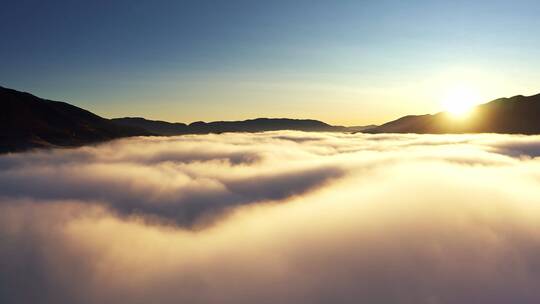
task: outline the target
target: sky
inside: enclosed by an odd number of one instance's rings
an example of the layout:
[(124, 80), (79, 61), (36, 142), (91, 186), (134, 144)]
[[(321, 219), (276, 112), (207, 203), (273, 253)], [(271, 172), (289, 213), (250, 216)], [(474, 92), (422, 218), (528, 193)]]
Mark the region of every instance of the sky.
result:
[(141, 116), (148, 118), (182, 122), (243, 119), (259, 117), (313, 118), (335, 124), (358, 125), (384, 122), (403, 115), (433, 113), (443, 110), (441, 101), (458, 87), (467, 87), (477, 92), (479, 102), (521, 94), (530, 95), (540, 92), (540, 18), (540, 2), (536, 1), (306, 1), (35, 1), (3, 1), (0, 13), (0, 85), (29, 92), (45, 98), (66, 101), (106, 117)]

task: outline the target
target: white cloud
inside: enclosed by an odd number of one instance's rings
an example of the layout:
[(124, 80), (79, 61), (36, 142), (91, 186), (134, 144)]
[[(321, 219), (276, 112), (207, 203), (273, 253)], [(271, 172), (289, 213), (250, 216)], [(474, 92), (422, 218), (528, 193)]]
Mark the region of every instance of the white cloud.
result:
[(0, 303), (363, 303), (537, 303), (540, 299), (540, 173), (539, 136), (475, 135), (380, 135), (285, 132), (270, 132), (258, 134), (231, 134), (121, 140), (91, 147), (7, 155), (0, 159)]

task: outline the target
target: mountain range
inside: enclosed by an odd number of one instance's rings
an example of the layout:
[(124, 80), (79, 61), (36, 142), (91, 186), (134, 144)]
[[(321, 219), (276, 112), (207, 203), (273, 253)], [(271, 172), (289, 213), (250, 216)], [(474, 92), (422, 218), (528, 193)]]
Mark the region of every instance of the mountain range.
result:
[(142, 118), (127, 118), (107, 119), (67, 103), (40, 98), (29, 93), (18, 91), (0, 86), (0, 153), (20, 151), (36, 148), (51, 147), (71, 147), (100, 142), (118, 138), (134, 136), (162, 136), (232, 132), (256, 132), (282, 130), (321, 131), (334, 132), (357, 131), (372, 127), (353, 127), (333, 126), (320, 121), (307, 119), (263, 118), (241, 121), (196, 122), (188, 124), (149, 120)]
[(71, 147), (131, 136), (168, 136), (190, 134), (201, 134), (231, 132), (255, 132), (287, 130), (337, 132), (393, 133), (500, 133), (523, 134), (540, 134), (540, 94), (526, 97), (521, 95), (508, 98), (500, 98), (474, 108), (469, 119), (458, 119), (445, 112), (422, 115), (409, 115), (381, 125), (359, 126), (354, 127), (334, 126), (314, 119), (261, 118), (239, 121), (194, 122), (190, 124), (165, 122), (137, 117), (107, 119), (67, 103), (40, 98), (28, 93), (6, 88), (0, 86), (0, 153), (20, 151), (36, 148), (49, 147)]
[(179, 123), (173, 123), (162, 121), (150, 120), (139, 117), (128, 117), (124, 118), (116, 118), (111, 120), (120, 125), (136, 128), (143, 129), (155, 134), (167, 136), (173, 135), (194, 134), (222, 133), (227, 132), (258, 132), (284, 130), (313, 131), (328, 132), (356, 132), (375, 127), (373, 126), (353, 127), (335, 126), (316, 120), (306, 119), (268, 118), (260, 118), (241, 121), (226, 121), (204, 122), (200, 121), (189, 124)]

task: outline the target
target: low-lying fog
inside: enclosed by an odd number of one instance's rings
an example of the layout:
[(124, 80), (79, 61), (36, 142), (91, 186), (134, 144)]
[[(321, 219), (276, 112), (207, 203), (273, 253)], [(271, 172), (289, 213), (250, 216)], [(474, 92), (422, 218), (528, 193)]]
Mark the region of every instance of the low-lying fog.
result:
[(307, 303), (540, 303), (540, 157), (540, 136), (480, 135), (381, 135), (284, 132), (254, 134), (230, 134), (118, 140), (98, 146), (7, 155), (0, 157), (0, 303), (7, 303)]

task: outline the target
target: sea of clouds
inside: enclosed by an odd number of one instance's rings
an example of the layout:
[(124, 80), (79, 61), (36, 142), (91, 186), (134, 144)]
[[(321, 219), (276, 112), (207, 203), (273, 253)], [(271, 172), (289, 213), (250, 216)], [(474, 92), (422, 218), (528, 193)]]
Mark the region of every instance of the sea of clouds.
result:
[(286, 132), (271, 132), (254, 134), (234, 134), (133, 138), (88, 147), (30, 152), (0, 156), (0, 303), (273, 303), (540, 303), (540, 156), (540, 136), (494, 135), (381, 135)]

